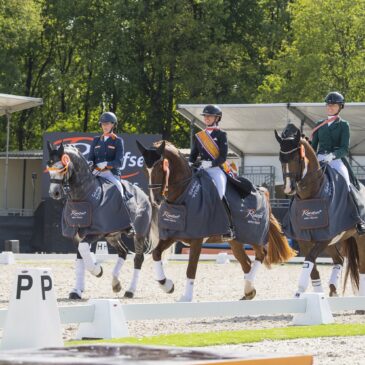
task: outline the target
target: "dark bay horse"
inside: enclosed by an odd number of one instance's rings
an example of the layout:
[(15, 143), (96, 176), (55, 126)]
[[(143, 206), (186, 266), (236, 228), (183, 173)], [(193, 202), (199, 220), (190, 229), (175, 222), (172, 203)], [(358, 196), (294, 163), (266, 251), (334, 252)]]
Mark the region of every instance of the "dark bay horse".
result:
[[(80, 151), (75, 146), (62, 144), (58, 147), (48, 143), (49, 160), (47, 164), (47, 168), (50, 175), (50, 182), (49, 195), (54, 199), (61, 199), (64, 195), (68, 196), (66, 201), (75, 202), (83, 201), (88, 193), (98, 194), (102, 194), (101, 183), (101, 179), (94, 176), (90, 169), (86, 160)], [(136, 232), (134, 239), (134, 272), (129, 288), (125, 293), (125, 297), (132, 298), (137, 287), (138, 278), (144, 258), (144, 254), (151, 250), (151, 242), (149, 238), (152, 209), (147, 195), (138, 187), (126, 181), (122, 183), (125, 183), (131, 193), (127, 204), (129, 211), (130, 217)], [(78, 255), (81, 255), (86, 269), (95, 276), (100, 277), (103, 272), (101, 265), (96, 262), (94, 257), (90, 253), (90, 245), (95, 242), (103, 238), (112, 246), (116, 249), (119, 257), (116, 267), (113, 271), (112, 286), (114, 292), (118, 292), (122, 289), (118, 277), (122, 264), (127, 257), (128, 249), (121, 238), (124, 231), (119, 231), (108, 233), (88, 234), (85, 236), (76, 231), (73, 239), (78, 246)], [(111, 217), (116, 215), (119, 211), (107, 210), (106, 215)], [(121, 202), (116, 204), (123, 204), (121, 194), (116, 194), (117, 197)], [(74, 296), (70, 292), (70, 299), (81, 299)], [(93, 221), (91, 225), (96, 224)]]
[[(280, 159), (282, 166), (284, 182), (283, 190), (285, 194), (295, 196), (299, 202), (304, 202), (318, 198), (320, 190), (324, 187), (325, 179), (324, 170), (327, 166), (320, 166), (315, 153), (310, 144), (305, 138), (302, 138), (299, 129), (292, 124), (288, 124), (281, 136), (275, 131), (276, 138), (280, 145)], [(365, 282), (359, 278), (365, 276), (365, 237), (358, 235), (354, 224), (350, 228), (341, 232), (326, 240), (310, 241), (298, 240), (299, 244), (305, 255), (305, 259), (298, 285), (297, 297), (307, 289), (309, 282), (309, 276), (311, 276), (313, 287), (317, 286), (321, 287), (319, 275), (318, 271), (315, 265), (316, 258), (326, 249), (335, 262), (334, 270), (339, 270), (343, 263), (343, 259), (339, 249), (347, 258), (348, 262), (345, 274), (345, 286), (349, 275), (354, 287), (359, 290), (359, 295), (365, 295)], [(337, 291), (330, 279), (330, 296), (334, 295)], [(298, 209), (294, 214), (290, 213), (290, 220), (295, 219), (294, 215), (299, 216), (302, 212)], [(340, 209), (336, 213), (342, 221), (345, 217), (344, 214)], [(342, 195), (348, 193), (346, 184), (343, 191), (336, 193)], [(333, 271), (331, 278), (339, 275)], [(335, 245), (340, 246), (338, 251)], [(335, 217), (329, 217), (330, 220)]]
[[(193, 175), (192, 170), (184, 156), (171, 143), (164, 141), (155, 142), (151, 148), (146, 148), (137, 141), (138, 146), (144, 158), (149, 180), (150, 197), (154, 210), (158, 210), (163, 199), (170, 203), (174, 203), (188, 187)], [(240, 264), (245, 275), (244, 292), (242, 299), (253, 299), (256, 293), (254, 285), (254, 278), (258, 268), (263, 261), (268, 267), (272, 264), (285, 262), (295, 255), (282, 231), (279, 223), (270, 211), (269, 236), (269, 241), (267, 245), (252, 245), (255, 252), (255, 262), (251, 262), (244, 249), (244, 243), (236, 240), (229, 241), (233, 254)], [(193, 300), (193, 288), (200, 254), (203, 242), (222, 242), (222, 237), (207, 237), (203, 239), (182, 239), (173, 238), (164, 240), (160, 239), (157, 245), (152, 252), (155, 269), (155, 277), (163, 291), (171, 294), (174, 290), (174, 282), (166, 277), (161, 260), (162, 253), (178, 240), (182, 241), (190, 246), (189, 260), (187, 268), (185, 293), (181, 296), (180, 301), (188, 302)], [(157, 224), (154, 218), (153, 223)]]

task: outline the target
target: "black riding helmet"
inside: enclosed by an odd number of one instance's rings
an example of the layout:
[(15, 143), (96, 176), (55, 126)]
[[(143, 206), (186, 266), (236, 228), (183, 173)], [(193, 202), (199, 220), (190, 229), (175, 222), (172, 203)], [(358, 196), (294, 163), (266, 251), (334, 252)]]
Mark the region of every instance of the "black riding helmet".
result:
[(218, 122), (221, 120), (222, 116), (222, 111), (219, 106), (215, 105), (208, 105), (206, 106), (205, 106), (201, 115), (213, 115), (218, 117), (217, 123)]
[(101, 125), (103, 123), (107, 123), (109, 122), (113, 124), (114, 126), (112, 127), (116, 127), (117, 125), (117, 118), (115, 114), (111, 112), (105, 112), (100, 116), (99, 121), (99, 125)]
[(343, 96), (343, 95), (338, 92), (330, 92), (325, 98), (325, 103), (328, 104), (339, 104), (342, 110), (344, 108), (345, 100)]

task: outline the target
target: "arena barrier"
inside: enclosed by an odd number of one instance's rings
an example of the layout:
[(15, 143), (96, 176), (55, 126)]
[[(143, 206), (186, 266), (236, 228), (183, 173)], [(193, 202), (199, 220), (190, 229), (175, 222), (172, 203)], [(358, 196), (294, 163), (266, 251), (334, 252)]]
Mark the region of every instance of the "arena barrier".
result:
[(86, 305), (66, 306), (57, 307), (57, 303), (53, 288), (52, 275), (49, 269), (19, 269), (17, 273), (9, 303), (9, 309), (0, 309), (0, 327), (4, 328), (1, 349), (16, 349), (50, 347), (63, 345), (61, 324), (79, 323), (77, 338), (103, 338), (107, 339), (129, 337), (127, 321), (140, 320), (161, 320), (191, 318), (206, 318), (257, 315), (294, 314), (292, 325), (307, 325), (326, 324), (334, 322), (332, 312), (347, 310), (365, 310), (365, 297), (331, 298), (326, 298), (323, 293), (305, 293), (298, 299), (260, 300), (248, 301), (180, 303), (142, 304), (123, 304), (117, 299), (91, 299)]

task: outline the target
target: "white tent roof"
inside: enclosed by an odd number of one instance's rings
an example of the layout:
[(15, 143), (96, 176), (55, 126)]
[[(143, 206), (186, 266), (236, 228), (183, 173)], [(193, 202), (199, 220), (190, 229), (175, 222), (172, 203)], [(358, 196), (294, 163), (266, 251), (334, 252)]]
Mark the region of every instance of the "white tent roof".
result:
[(7, 114), (10, 114), (14, 112), (23, 110), (37, 106), (42, 105), (44, 101), (40, 98), (37, 98), (20, 96), (5, 94), (0, 94), (0, 116)]
[[(278, 103), (276, 104), (220, 104), (223, 114), (221, 125), (222, 129), (227, 132), (230, 149), (239, 156), (250, 155), (278, 155), (279, 147), (274, 135), (274, 128), (281, 132), (289, 121), (299, 127), (303, 126), (303, 132), (309, 137), (312, 129), (318, 119), (326, 118), (324, 103)], [(365, 103), (346, 103), (344, 110), (341, 113), (341, 117), (350, 122), (350, 129), (351, 139), (350, 146), (351, 154), (356, 155), (365, 155)], [(201, 113), (205, 105), (178, 104), (178, 112), (190, 121), (199, 127), (204, 128)]]

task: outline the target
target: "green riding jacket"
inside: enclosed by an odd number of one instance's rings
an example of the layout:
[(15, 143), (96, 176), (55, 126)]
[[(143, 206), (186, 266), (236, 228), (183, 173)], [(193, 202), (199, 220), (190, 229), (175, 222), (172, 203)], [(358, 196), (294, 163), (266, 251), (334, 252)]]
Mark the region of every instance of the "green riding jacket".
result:
[[(336, 159), (343, 158), (348, 156), (349, 150), (350, 134), (349, 127), (349, 123), (339, 117), (333, 122), (330, 126), (327, 124), (318, 129), (313, 135), (313, 138), (311, 144), (313, 148), (317, 153), (322, 154), (335, 153)], [(322, 120), (316, 123), (318, 125), (324, 121)]]

